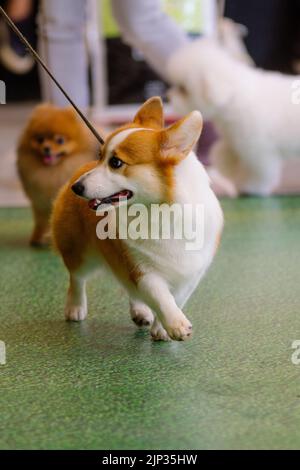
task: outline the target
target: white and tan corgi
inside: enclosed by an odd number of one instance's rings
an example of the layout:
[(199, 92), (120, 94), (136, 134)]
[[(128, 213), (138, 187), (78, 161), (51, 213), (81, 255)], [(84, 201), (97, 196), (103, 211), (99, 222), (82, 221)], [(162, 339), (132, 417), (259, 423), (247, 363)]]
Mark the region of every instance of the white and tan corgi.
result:
[[(87, 164), (79, 170), (60, 193), (55, 203), (52, 220), (53, 236), (56, 248), (60, 253), (70, 274), (70, 283), (65, 314), (67, 320), (77, 321), (84, 320), (87, 315), (87, 303), (85, 286), (87, 277), (102, 265), (108, 266), (129, 294), (132, 319), (139, 325), (150, 325), (152, 337), (156, 340), (185, 340), (191, 336), (192, 326), (181, 310), (210, 265), (216, 252), (223, 226), (223, 216), (219, 203), (211, 189), (207, 174), (192, 150), (201, 133), (202, 127), (201, 113), (195, 111), (169, 128), (163, 129), (163, 108), (160, 98), (152, 98), (145, 103), (137, 114), (133, 122), (115, 131), (107, 138), (100, 161)], [(197, 251), (186, 250), (186, 239), (113, 239), (98, 239), (96, 231), (100, 218), (95, 211), (102, 206), (112, 209), (105, 214), (113, 220), (125, 198), (127, 211), (136, 203), (147, 207), (161, 203), (195, 206), (202, 205), (204, 210), (203, 223), (204, 241)]]

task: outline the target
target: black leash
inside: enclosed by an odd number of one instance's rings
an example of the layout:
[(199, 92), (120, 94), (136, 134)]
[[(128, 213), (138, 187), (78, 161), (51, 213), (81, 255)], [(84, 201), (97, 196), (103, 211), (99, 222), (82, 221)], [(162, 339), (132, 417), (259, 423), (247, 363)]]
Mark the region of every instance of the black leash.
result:
[(1, 6), (0, 8), (0, 12), (8, 24), (15, 33), (24, 44), (28, 50), (34, 58), (42, 67), (51, 78), (72, 106), (76, 111), (99, 142), (102, 146), (104, 143), (103, 139), (96, 130), (86, 117), (77, 106), (70, 97), (57, 80), (53, 75), (46, 65), (24, 36), (11, 19), (7, 14)]

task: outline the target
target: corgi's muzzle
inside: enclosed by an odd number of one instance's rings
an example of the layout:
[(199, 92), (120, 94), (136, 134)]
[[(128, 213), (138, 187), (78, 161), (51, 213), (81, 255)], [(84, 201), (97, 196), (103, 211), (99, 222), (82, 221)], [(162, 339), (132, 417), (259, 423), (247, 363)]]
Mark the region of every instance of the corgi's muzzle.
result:
[[(88, 200), (88, 204), (89, 208), (96, 211), (101, 205), (110, 205), (115, 206), (120, 204), (129, 200), (133, 197), (133, 192), (129, 190), (123, 190), (101, 199), (100, 198)], [(84, 197), (85, 187), (81, 181), (77, 181), (72, 187), (72, 190), (77, 196)]]

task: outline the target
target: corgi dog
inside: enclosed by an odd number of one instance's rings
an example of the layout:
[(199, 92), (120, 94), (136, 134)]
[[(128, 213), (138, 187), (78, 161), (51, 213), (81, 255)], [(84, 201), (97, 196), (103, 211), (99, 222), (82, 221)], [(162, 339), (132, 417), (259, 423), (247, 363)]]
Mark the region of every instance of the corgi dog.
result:
[[(100, 160), (83, 166), (60, 192), (55, 202), (52, 219), (53, 238), (56, 249), (61, 255), (70, 275), (70, 282), (65, 312), (66, 320), (83, 321), (87, 315), (86, 280), (93, 271), (97, 271), (101, 265), (107, 266), (129, 293), (131, 318), (138, 325), (150, 325), (153, 340), (186, 340), (192, 335), (192, 325), (181, 310), (211, 264), (217, 249), (223, 226), (223, 215), (219, 202), (210, 187), (209, 179), (203, 167), (192, 150), (202, 131), (202, 116), (197, 110), (168, 128), (164, 128), (162, 99), (154, 96), (143, 105), (131, 123), (118, 129), (107, 137)], [(104, 215), (111, 221), (115, 221), (115, 214), (125, 207), (129, 214), (135, 204), (148, 208), (154, 204), (177, 204), (182, 207), (186, 204), (193, 209), (198, 205), (203, 206), (203, 243), (194, 251), (187, 250), (186, 239), (156, 239), (122, 238), (98, 238), (97, 225)], [(107, 211), (97, 215), (102, 205)], [(191, 209), (190, 216), (194, 217), (195, 212)]]
[(59, 190), (70, 178), (76, 169), (97, 157), (98, 149), (92, 137), (72, 108), (61, 108), (48, 104), (43, 104), (36, 107), (20, 139), (17, 151), (17, 162), (18, 172), (25, 192), (31, 202), (35, 225), (30, 240), (31, 246), (40, 246), (47, 243), (50, 227), (49, 221), (53, 202)]

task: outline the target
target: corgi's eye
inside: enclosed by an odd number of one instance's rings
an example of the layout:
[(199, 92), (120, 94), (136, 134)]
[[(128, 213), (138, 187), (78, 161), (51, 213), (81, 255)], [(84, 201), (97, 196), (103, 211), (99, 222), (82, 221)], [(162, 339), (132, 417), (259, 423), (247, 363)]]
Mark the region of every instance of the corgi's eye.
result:
[(124, 165), (123, 161), (116, 157), (117, 156), (112, 156), (109, 161), (109, 166), (113, 169), (119, 169)]
[(65, 138), (62, 136), (55, 136), (55, 142), (59, 145), (63, 145), (65, 142)]
[(44, 141), (44, 137), (42, 136), (36, 136), (36, 140), (38, 144), (43, 144)]

